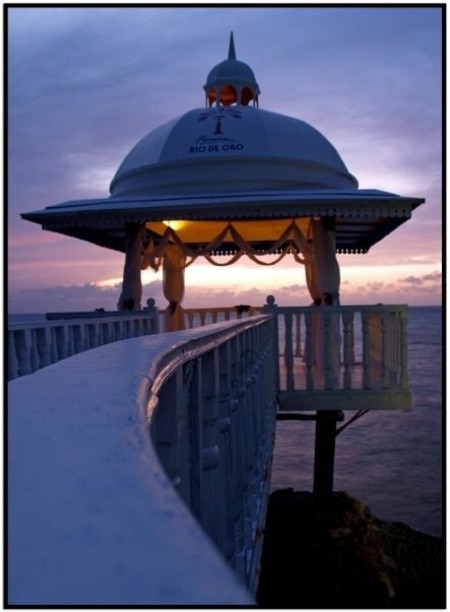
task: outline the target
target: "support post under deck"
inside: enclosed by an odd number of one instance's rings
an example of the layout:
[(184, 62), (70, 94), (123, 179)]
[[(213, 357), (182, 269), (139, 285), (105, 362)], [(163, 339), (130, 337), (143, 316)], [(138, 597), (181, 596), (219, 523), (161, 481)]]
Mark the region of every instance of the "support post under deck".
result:
[(323, 500), (332, 495), (333, 488), (334, 468), (336, 429), (336, 422), (342, 420), (342, 412), (333, 410), (334, 411), (317, 411), (316, 418), (315, 452), (313, 494), (318, 500)]

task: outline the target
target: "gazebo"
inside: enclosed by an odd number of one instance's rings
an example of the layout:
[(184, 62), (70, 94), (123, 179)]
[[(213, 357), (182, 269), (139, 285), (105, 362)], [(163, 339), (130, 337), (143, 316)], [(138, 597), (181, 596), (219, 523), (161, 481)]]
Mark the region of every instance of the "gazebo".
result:
[[(117, 308), (121, 311), (140, 310), (142, 297), (141, 270), (151, 267), (157, 271), (162, 265), (164, 294), (169, 303), (166, 312), (166, 331), (183, 329), (184, 269), (200, 256), (216, 266), (231, 265), (244, 255), (261, 265), (273, 265), (288, 255), (305, 267), (305, 278), (314, 306), (333, 307), (320, 312), (324, 317), (310, 316), (306, 356), (306, 388), (295, 389), (288, 365), (288, 383), (279, 396), (280, 418), (311, 418), (294, 414), (295, 410), (316, 409), (316, 435), (315, 492), (328, 494), (332, 489), (336, 421), (341, 420), (339, 411), (366, 403), (367, 409), (410, 406), (406, 370), (406, 335), (388, 339), (389, 331), (384, 318), (381, 324), (382, 341), (376, 352), (382, 385), (373, 389), (370, 380), (370, 342), (364, 338), (362, 389), (353, 389), (350, 373), (349, 328), (344, 326), (343, 384), (337, 380), (340, 365), (339, 314), (345, 310), (339, 302), (340, 274), (336, 253), (363, 254), (412, 216), (412, 211), (424, 202), (424, 198), (405, 197), (374, 189), (359, 189), (357, 179), (350, 174), (335, 148), (320, 132), (304, 121), (259, 108), (260, 88), (250, 67), (237, 59), (232, 33), (227, 58), (209, 72), (204, 86), (205, 106), (191, 110), (148, 133), (126, 156), (113, 178), (108, 198), (65, 202), (21, 215), (24, 219), (40, 224), (43, 228), (125, 253), (122, 289)], [(401, 338), (400, 365), (388, 360), (390, 348)], [(316, 387), (311, 372), (316, 364), (325, 382), (322, 387)], [(326, 318), (328, 328), (320, 328)]]
[(305, 266), (306, 282), (314, 304), (339, 304), (339, 267), (335, 253), (367, 253), (371, 247), (411, 217), (412, 212), (425, 199), (402, 196), (373, 189), (359, 189), (357, 179), (350, 174), (335, 148), (320, 132), (304, 121), (259, 108), (260, 89), (251, 68), (237, 58), (231, 33), (228, 58), (211, 69), (204, 86), (206, 107), (191, 110), (157, 128), (140, 140), (124, 159), (113, 178), (108, 198), (65, 202), (21, 215), (24, 219), (40, 224), (43, 228), (125, 253), (122, 290), (118, 303), (118, 310), (140, 310), (142, 297), (141, 270), (150, 266), (156, 270), (162, 265), (164, 292), (169, 304), (167, 311), (167, 330), (183, 328), (184, 268), (200, 256), (215, 265), (230, 265), (245, 255), (261, 265), (274, 265), (286, 255)]

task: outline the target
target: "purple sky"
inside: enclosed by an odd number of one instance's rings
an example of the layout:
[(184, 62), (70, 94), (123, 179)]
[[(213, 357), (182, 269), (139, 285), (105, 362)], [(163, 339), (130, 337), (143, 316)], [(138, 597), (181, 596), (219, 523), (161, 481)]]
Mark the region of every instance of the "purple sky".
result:
[[(308, 121), (334, 144), (350, 172), (357, 177), (361, 188), (374, 188), (427, 199), (411, 219), (365, 255), (340, 256), (342, 304), (381, 303), (440, 304), (442, 216), (441, 170), (442, 11), (438, 8), (303, 7), (193, 8), (116, 8), (61, 7), (9, 8), (7, 16), (8, 36), (8, 270), (10, 312), (36, 312), (117, 307), (123, 255), (41, 229), (38, 225), (22, 220), (18, 214), (67, 200), (107, 196), (116, 169), (134, 144), (157, 126), (193, 108), (204, 107), (203, 85), (210, 68), (227, 57), (229, 33), (234, 32), (237, 57), (251, 66), (261, 89), (260, 107)], [(218, 270), (203, 263), (193, 265), (187, 272), (185, 306), (263, 302), (268, 292), (276, 295), (279, 304), (309, 304), (302, 267), (286, 261), (272, 269), (248, 263)], [(152, 295), (163, 308), (160, 277), (153, 273), (144, 277), (144, 299)]]

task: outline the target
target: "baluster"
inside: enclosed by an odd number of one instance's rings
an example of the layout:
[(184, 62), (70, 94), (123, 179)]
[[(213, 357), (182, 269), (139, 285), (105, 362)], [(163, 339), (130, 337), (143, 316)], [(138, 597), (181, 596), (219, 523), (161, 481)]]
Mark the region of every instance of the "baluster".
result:
[(157, 327), (158, 315), (157, 310), (155, 306), (155, 302), (154, 298), (148, 298), (146, 301), (146, 305), (143, 309), (144, 321), (144, 329), (146, 330), (146, 334), (158, 333), (158, 325)]
[[(396, 360), (395, 362), (398, 380), (401, 378), (400, 367), (402, 348), (402, 341), (403, 343), (402, 334), (402, 327), (401, 325), (402, 311), (395, 313), (396, 337), (396, 341), (395, 346), (396, 354), (395, 356)], [(407, 336), (405, 340), (407, 343)], [(406, 312), (406, 317), (408, 316)], [(407, 335), (407, 330), (405, 334)]]
[(152, 425), (152, 437), (155, 443), (158, 456), (164, 468), (167, 475), (175, 487), (180, 486), (179, 463), (178, 413), (178, 386), (182, 380), (183, 371), (181, 367), (166, 381), (161, 390), (159, 396), (159, 405), (164, 408), (154, 411), (155, 416)]
[(258, 398), (255, 392), (256, 380), (255, 364), (257, 359), (255, 351), (254, 336), (256, 331), (253, 327), (244, 332), (247, 346), (246, 373), (247, 420), (249, 448), (249, 469), (248, 473), (249, 483), (248, 493), (249, 519), (248, 547), (253, 546), (254, 532), (254, 519), (256, 515), (257, 495), (259, 484), (258, 461), (258, 444), (259, 438), (258, 433), (257, 414), (259, 406), (257, 404)]
[(349, 315), (349, 362), (352, 366), (356, 364), (355, 349), (355, 342), (354, 325), (355, 327), (354, 318), (354, 313), (355, 312), (351, 311), (347, 314)]
[(398, 350), (399, 334), (399, 327), (397, 323), (397, 313), (389, 312), (386, 315), (387, 334), (388, 346), (388, 361), (387, 366), (389, 370), (390, 381), (390, 385), (394, 384), (398, 385), (398, 375), (400, 355)]
[(110, 332), (111, 342), (113, 342), (117, 341), (118, 337), (118, 329), (116, 321), (112, 321), (110, 327)]
[(68, 327), (68, 356), (71, 356), (75, 354), (75, 344), (74, 331), (75, 327), (73, 324), (69, 324)]
[(73, 329), (74, 349), (75, 355), (86, 350), (86, 335), (86, 326), (83, 324), (76, 324)]
[(57, 330), (57, 325), (52, 325), (51, 330), (51, 336), (50, 357), (51, 363), (54, 363), (58, 361), (58, 353), (57, 346), (58, 348)]
[(239, 344), (240, 354), (238, 363), (239, 373), (239, 394), (240, 406), (239, 404), (241, 427), (241, 452), (242, 462), (241, 466), (242, 472), (242, 483), (241, 496), (239, 502), (242, 508), (242, 526), (243, 550), (245, 565), (245, 574), (247, 570), (246, 559), (246, 550), (250, 544), (252, 536), (250, 499), (250, 480), (249, 476), (252, 470), (252, 447), (251, 432), (249, 422), (249, 402), (247, 394), (247, 339), (244, 333), (239, 336)]
[(347, 311), (342, 312), (343, 326), (343, 346), (344, 368), (344, 378), (343, 376), (344, 389), (348, 390), (352, 388), (352, 378), (350, 365), (353, 363), (352, 358), (352, 337), (351, 328), (353, 325), (353, 313)]
[(135, 323), (136, 323), (136, 327), (137, 337), (143, 336), (145, 332), (144, 333), (143, 320), (141, 317), (137, 317)]
[(407, 330), (408, 314), (406, 310), (402, 310), (400, 313), (400, 385), (401, 389), (408, 389), (408, 358), (407, 335)]
[(218, 364), (218, 351), (216, 350), (201, 357), (200, 368), (201, 372), (202, 436), (202, 465), (203, 469), (202, 498), (202, 523), (206, 530), (215, 541), (222, 541), (223, 535), (220, 531), (220, 517), (225, 500), (221, 499), (218, 484), (217, 470), (220, 458), (218, 442), (218, 403), (219, 387)]
[(31, 334), (29, 329), (22, 329), (17, 333), (16, 340), (16, 352), (18, 363), (18, 372), (19, 376), (30, 374), (32, 372), (31, 355)]
[(68, 337), (67, 328), (65, 324), (61, 324), (55, 328), (55, 335), (57, 351), (57, 356), (58, 360), (65, 359), (68, 355)]
[(130, 318), (128, 321), (129, 328), (128, 337), (128, 338), (132, 338), (136, 337), (136, 322), (134, 318)]
[[(103, 340), (104, 344), (109, 344), (109, 343), (114, 341), (113, 334), (112, 326), (112, 322), (109, 321), (103, 324)], [(146, 326), (149, 322), (150, 321), (144, 319)]]
[(333, 376), (331, 352), (334, 348), (332, 343), (331, 334), (331, 316), (329, 312), (327, 312), (327, 308), (323, 308), (323, 312), (322, 316), (324, 337), (323, 335), (323, 348), (325, 376), (324, 377), (324, 387), (327, 391), (333, 388)]
[(44, 327), (37, 330), (37, 348), (39, 356), (39, 361), (40, 369), (44, 367), (51, 364), (51, 331), (48, 327)]
[(130, 331), (129, 322), (127, 319), (123, 318), (121, 321), (122, 339), (128, 339), (130, 336)]
[(296, 343), (295, 356), (298, 357), (302, 357), (301, 342), (301, 313), (297, 313), (295, 314), (296, 330)]
[(99, 346), (99, 328), (97, 323), (93, 323), (88, 325), (89, 334), (89, 338), (90, 348), (95, 348), (95, 347)]
[(189, 494), (191, 511), (200, 523), (202, 519), (202, 511), (201, 507), (202, 501), (203, 479), (202, 454), (202, 421), (201, 412), (202, 406), (201, 387), (201, 368), (200, 357), (191, 361), (184, 365), (184, 379), (188, 386), (187, 413), (187, 423), (189, 431), (189, 446), (188, 450), (189, 460), (189, 472), (190, 490)]
[(36, 329), (30, 329), (31, 346), (30, 349), (30, 359), (32, 371), (33, 372), (39, 369), (39, 357), (37, 344), (37, 340)]
[(223, 553), (226, 559), (231, 562), (235, 553), (234, 546), (234, 511), (232, 507), (233, 463), (235, 459), (231, 442), (232, 426), (230, 388), (231, 369), (230, 362), (230, 342), (222, 344), (219, 348), (219, 414), (218, 427), (219, 453), (221, 460), (218, 467), (219, 471), (219, 481), (223, 489), (223, 497), (225, 501), (223, 509), (224, 518), (223, 543)]
[(234, 531), (234, 569), (244, 582), (246, 578), (245, 546), (244, 539), (244, 516), (242, 502), (245, 474), (243, 457), (245, 445), (245, 438), (243, 430), (243, 412), (241, 408), (242, 400), (241, 394), (239, 366), (240, 360), (240, 344), (239, 337), (233, 337), (230, 341), (230, 394), (231, 438), (232, 470), (233, 494), (231, 504), (233, 513)]
[(362, 329), (362, 350), (363, 372), (363, 382), (362, 380), (363, 389), (371, 389), (370, 364), (370, 348), (369, 325), (369, 314), (365, 311), (361, 313)]
[(286, 377), (286, 386), (287, 390), (294, 390), (295, 385), (294, 382), (294, 376), (293, 367), (294, 363), (293, 354), (293, 345), (292, 322), (292, 314), (289, 312), (285, 314), (285, 342), (284, 353), (285, 357)]
[(97, 330), (98, 346), (103, 346), (101, 345), (105, 344), (104, 339), (104, 322), (102, 321), (97, 323)]
[(389, 314), (384, 309), (381, 313), (381, 372), (382, 388), (387, 390), (390, 386), (390, 375), (391, 353), (392, 349), (391, 340), (391, 336), (392, 330), (388, 320)]
[(136, 333), (137, 337), (144, 335), (143, 326), (143, 322), (141, 318), (139, 317), (137, 317), (135, 322), (136, 324)]
[(16, 353), (16, 336), (17, 332), (8, 329), (8, 380), (13, 380), (19, 376), (18, 359)]
[(314, 390), (313, 364), (313, 342), (314, 340), (312, 332), (312, 327), (313, 317), (316, 316), (309, 312), (305, 312), (305, 333), (306, 337), (305, 344), (306, 386), (306, 390)]
[(392, 313), (392, 324), (394, 328), (393, 333), (394, 338), (393, 345), (393, 363), (392, 368), (395, 372), (395, 377), (397, 385), (399, 385), (401, 376), (400, 372), (401, 350), (401, 312)]
[(206, 311), (205, 310), (201, 310), (199, 314), (200, 314), (200, 326), (205, 326), (206, 322), (205, 319), (206, 315)]

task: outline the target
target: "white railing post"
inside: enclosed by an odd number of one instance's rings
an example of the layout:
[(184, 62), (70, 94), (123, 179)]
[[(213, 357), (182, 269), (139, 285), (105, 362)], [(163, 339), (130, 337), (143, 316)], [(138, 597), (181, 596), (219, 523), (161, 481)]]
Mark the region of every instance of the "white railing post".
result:
[(69, 344), (68, 325), (66, 322), (62, 322), (56, 329), (57, 349), (58, 360), (62, 360), (70, 356), (69, 349)]
[(233, 461), (232, 470), (232, 481), (234, 485), (231, 504), (233, 511), (234, 537), (234, 567), (239, 576), (245, 580), (246, 572), (244, 530), (244, 514), (242, 500), (244, 493), (245, 470), (244, 465), (244, 454), (245, 436), (243, 430), (243, 412), (241, 408), (241, 389), (239, 383), (240, 342), (238, 336), (231, 339), (229, 343), (230, 349), (230, 391), (231, 445)]
[(179, 450), (178, 443), (178, 413), (177, 390), (177, 379), (180, 375), (180, 371), (176, 371), (169, 379), (161, 390), (159, 396), (159, 404), (164, 406), (164, 411), (160, 410), (155, 411), (156, 416), (153, 426), (153, 435), (160, 459), (170, 480), (177, 489), (180, 484), (179, 464), (178, 457)]
[(393, 358), (392, 351), (393, 346), (391, 334), (392, 330), (392, 326), (389, 323), (389, 313), (383, 310), (381, 313), (381, 385), (383, 389), (388, 389), (391, 385), (391, 375), (393, 363), (392, 356)]
[(22, 329), (16, 336), (15, 340), (17, 361), (18, 361), (18, 369), (17, 369), (19, 376), (23, 376), (32, 372), (31, 355), (32, 338), (30, 329)]
[(202, 487), (202, 523), (207, 531), (219, 544), (223, 544), (220, 531), (221, 519), (220, 515), (222, 511), (224, 502), (221, 498), (219, 491), (217, 472), (220, 459), (220, 454), (218, 444), (218, 391), (219, 387), (218, 372), (218, 354), (215, 350), (202, 356), (200, 363), (202, 432), (202, 466), (203, 470)]
[(82, 352), (88, 348), (86, 340), (86, 326), (81, 324), (75, 324), (74, 327), (74, 349), (76, 354)]
[(327, 391), (333, 388), (333, 373), (331, 359), (331, 352), (333, 348), (331, 340), (331, 316), (326, 306), (322, 308), (321, 318), (323, 327), (323, 345), (324, 367), (325, 371), (324, 382), (324, 387)]
[(18, 360), (16, 352), (16, 334), (13, 330), (8, 330), (8, 380), (13, 380), (19, 376), (19, 371)]
[(284, 355), (286, 371), (286, 386), (288, 390), (293, 390), (295, 386), (294, 379), (294, 373), (293, 368), (294, 368), (293, 345), (293, 337), (292, 328), (293, 318), (291, 312), (284, 313), (285, 329), (285, 340)]
[(301, 342), (301, 313), (296, 312), (298, 313), (295, 313), (295, 340), (296, 338), (295, 347), (295, 356), (298, 357), (302, 357)]
[(365, 311), (361, 312), (362, 332), (362, 349), (363, 371), (363, 389), (370, 389), (371, 384), (370, 369), (370, 345), (369, 322), (369, 314)]
[(39, 364), (41, 368), (47, 366), (51, 364), (51, 332), (48, 327), (44, 327), (36, 330), (37, 349), (40, 359)]
[(159, 333), (159, 312), (156, 306), (154, 298), (148, 298), (146, 302), (146, 306), (143, 310), (146, 316), (146, 328), (147, 334)]
[(36, 328), (30, 330), (30, 337), (31, 341), (30, 354), (31, 368), (32, 372), (36, 371), (39, 367), (39, 356), (37, 346), (37, 337)]
[(406, 311), (402, 311), (400, 314), (400, 386), (403, 390), (408, 388), (408, 358), (407, 335), (407, 327), (408, 315)]
[(313, 364), (314, 355), (313, 346), (313, 340), (312, 327), (313, 317), (317, 317), (310, 312), (308, 310), (305, 314), (305, 346), (306, 380), (306, 390), (314, 390)]
[(351, 366), (354, 359), (354, 354), (352, 360), (352, 350), (353, 336), (352, 332), (353, 322), (353, 313), (344, 310), (342, 318), (343, 322), (343, 356), (344, 374), (343, 379), (344, 389), (350, 390), (352, 386)]
[(232, 505), (226, 501), (232, 499), (233, 471), (233, 462), (235, 459), (232, 448), (231, 381), (230, 343), (224, 343), (219, 348), (219, 392), (218, 405), (219, 409), (218, 430), (219, 433), (218, 440), (220, 459), (219, 464), (219, 479), (223, 486), (224, 503), (222, 508), (224, 525), (223, 534), (223, 552), (227, 560), (232, 564), (234, 557), (234, 515)]
[(274, 381), (278, 390), (280, 387), (280, 378), (279, 333), (278, 326), (280, 319), (278, 312), (278, 308), (274, 295), (269, 295), (266, 299), (266, 304), (262, 307), (262, 312), (272, 315), (272, 338), (270, 341), (273, 345), (275, 353), (276, 376)]
[(82, 319), (66, 317), (62, 314), (59, 318), (55, 316), (46, 321), (40, 321), (36, 323), (10, 324), (8, 329), (9, 345), (8, 358), (12, 364), (8, 366), (8, 380), (18, 376), (29, 374), (39, 369), (83, 351), (118, 340), (139, 335), (145, 335), (153, 333), (158, 328), (155, 317), (157, 309), (141, 315), (136, 313), (131, 316), (124, 315), (100, 316), (90, 313)]

